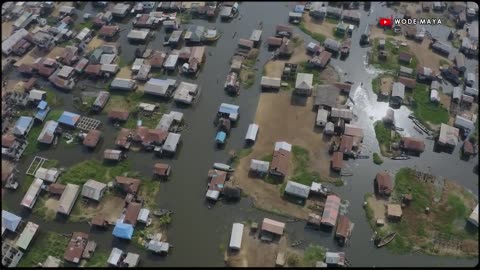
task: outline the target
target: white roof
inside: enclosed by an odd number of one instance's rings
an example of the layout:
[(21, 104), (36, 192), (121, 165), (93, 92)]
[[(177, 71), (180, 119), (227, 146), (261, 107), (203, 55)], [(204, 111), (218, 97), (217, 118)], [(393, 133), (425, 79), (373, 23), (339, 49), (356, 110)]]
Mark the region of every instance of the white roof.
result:
[(131, 69), (134, 71), (138, 71), (144, 63), (144, 60), (146, 59), (140, 58), (136, 58), (133, 63)]
[(478, 89), (471, 87), (467, 87), (469, 86), (465, 87), (465, 94), (471, 96), (478, 96)]
[(68, 14), (72, 13), (75, 8), (73, 6), (69, 6), (63, 5), (64, 6), (60, 6), (59, 11), (60, 13), (64, 13)]
[(274, 151), (278, 151), (279, 149), (283, 149), (289, 152), (291, 152), (292, 145), (284, 141), (280, 141), (282, 142), (276, 142), (275, 144)]
[(261, 81), (261, 85), (263, 86), (267, 86), (280, 87), (281, 83), (281, 79), (279, 78), (270, 77), (266, 76), (262, 76)]
[(124, 89), (130, 90), (134, 88), (135, 84), (135, 81), (130, 79), (119, 78), (115, 78), (111, 83), (111, 87), (115, 88)]
[(174, 85), (177, 81), (170, 79), (163, 80), (165, 79), (155, 79), (153, 78), (148, 81), (147, 82), (144, 87), (144, 92), (147, 93), (155, 95), (165, 96), (170, 86)]
[(147, 222), (150, 211), (149, 209), (143, 208), (142, 208), (139, 213), (137, 219), (137, 220), (145, 223)]
[(176, 149), (178, 144), (180, 140), (181, 135), (177, 133), (169, 133), (162, 148), (163, 150), (171, 152), (176, 152)]
[(16, 246), (24, 250), (26, 250), (28, 247), (31, 241), (35, 235), (38, 229), (39, 225), (32, 222), (28, 222), (25, 228), (20, 235), (20, 236), (16, 242)]
[(110, 255), (108, 259), (108, 263), (112, 265), (117, 265), (123, 252), (123, 251), (117, 248), (113, 248)]
[(107, 185), (103, 183), (90, 179), (83, 185), (83, 186), (81, 194), (82, 196), (90, 198), (99, 201), (102, 195), (102, 191), (106, 188)]
[(85, 27), (86, 28), (84, 28), (77, 34), (76, 39), (81, 40), (79, 41), (83, 41), (88, 34), (89, 34), (91, 30), (90, 29)]
[(115, 54), (102, 54), (100, 58), (100, 64), (110, 64), (115, 60), (116, 56)]
[(41, 187), (44, 181), (38, 178), (35, 178), (34, 180), (27, 191), (21, 202), (21, 205), (31, 209), (34, 205), (41, 190)]
[(437, 140), (441, 143), (446, 144), (453, 146), (455, 146), (458, 144), (459, 136), (459, 132), (458, 128), (453, 127), (443, 123), (441, 125), (439, 139)]
[(326, 110), (322, 108), (319, 108), (317, 114), (316, 120), (317, 124), (320, 122), (324, 122), (324, 124), (326, 124), (329, 112)]
[(230, 242), (229, 247), (233, 249), (240, 249), (241, 247), (242, 237), (243, 235), (244, 225), (240, 223), (234, 223), (232, 227)]
[(138, 30), (134, 30), (132, 29), (127, 36), (127, 38), (132, 39), (145, 40), (147, 37), (150, 31), (151, 30), (146, 29)]
[(172, 68), (176, 66), (179, 56), (180, 55), (174, 54), (170, 54), (165, 61), (164, 66), (164, 67), (168, 68)]
[(252, 159), (250, 165), (250, 169), (254, 171), (263, 172), (265, 173), (268, 172), (270, 164), (269, 162), (260, 160)]
[(174, 100), (178, 102), (186, 103), (187, 104), (191, 104), (195, 95), (196, 95), (198, 89), (198, 85), (196, 84), (181, 82), (177, 89), (176, 90), (174, 96)]
[(57, 182), (56, 181), (60, 173), (56, 168), (48, 168), (50, 169), (44, 168), (43, 167), (36, 170), (35, 177), (51, 183)]
[(41, 100), (44, 94), (45, 96), (46, 92), (44, 91), (39, 90), (35, 89), (34, 89), (30, 91), (29, 95), (29, 99), (32, 100)]
[(79, 191), (80, 187), (77, 185), (71, 184), (67, 184), (60, 198), (57, 210), (57, 212), (69, 215), (78, 196)]
[(206, 197), (214, 200), (217, 200), (220, 194), (218, 190), (207, 190)]
[(151, 239), (147, 246), (147, 249), (156, 252), (168, 252), (169, 248), (169, 243), (160, 241), (152, 240)]
[(308, 198), (309, 193), (310, 191), (310, 187), (296, 182), (290, 181), (288, 181), (286, 186), (285, 188), (285, 192), (302, 198)]
[(305, 73), (297, 73), (297, 76), (295, 86), (296, 89), (304, 89), (309, 90), (307, 89), (312, 89), (313, 85), (313, 74)]
[(474, 224), (474, 225), (478, 227), (478, 221), (479, 215), (478, 208), (479, 210), (479, 206), (477, 203), (477, 205), (473, 211), (472, 212), (468, 219), (468, 221), (469, 221)]
[(119, 69), (118, 65), (116, 64), (102, 64), (100, 70), (106, 72), (112, 73), (116, 73)]
[(247, 131), (246, 138), (244, 139), (254, 141), (256, 140), (256, 138), (259, 127), (258, 125), (253, 123), (254, 124), (250, 124)]
[(403, 99), (404, 98), (405, 86), (405, 85), (399, 82), (394, 82), (396, 83), (393, 83), (392, 93), (392, 97), (399, 97)]
[(473, 130), (475, 126), (474, 122), (466, 118), (459, 115), (456, 115), (455, 119), (454, 126), (458, 128), (462, 128), (466, 129)]
[(432, 89), (430, 95), (430, 100), (433, 101), (438, 101), (436, 102), (440, 101), (440, 99), (438, 91), (434, 89)]
[(28, 31), (23, 28), (21, 28), (2, 42), (2, 52), (8, 55), (11, 51), (10, 51), (14, 45), (18, 43), (21, 39), (28, 35)]

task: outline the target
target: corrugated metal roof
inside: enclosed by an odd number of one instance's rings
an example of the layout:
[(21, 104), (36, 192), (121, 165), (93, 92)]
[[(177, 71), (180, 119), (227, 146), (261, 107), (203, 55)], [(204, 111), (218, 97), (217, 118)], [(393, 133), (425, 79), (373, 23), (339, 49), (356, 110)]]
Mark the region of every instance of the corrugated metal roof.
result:
[(309, 193), (310, 191), (310, 187), (296, 182), (290, 181), (288, 181), (286, 186), (285, 188), (285, 192), (302, 198), (308, 198)]
[(31, 222), (28, 222), (25, 228), (16, 242), (17, 247), (21, 248), (25, 250), (27, 249), (31, 241), (36, 233), (38, 229), (39, 225), (36, 224)]

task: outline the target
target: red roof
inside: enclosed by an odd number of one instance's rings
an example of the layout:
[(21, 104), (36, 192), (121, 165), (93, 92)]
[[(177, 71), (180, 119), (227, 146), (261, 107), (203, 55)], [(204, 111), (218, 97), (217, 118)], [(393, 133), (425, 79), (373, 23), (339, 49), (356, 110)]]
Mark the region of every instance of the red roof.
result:
[(406, 137), (402, 138), (402, 144), (404, 149), (415, 151), (422, 152), (425, 150), (425, 144), (423, 140), (421, 139), (414, 138), (410, 137)]
[(159, 144), (163, 143), (166, 139), (168, 135), (169, 132), (165, 130), (161, 129), (149, 129), (142, 141), (143, 144), (148, 144), (155, 143)]
[(339, 148), (339, 151), (343, 153), (347, 152), (351, 152), (352, 151), (353, 143), (353, 137), (351, 136), (342, 135)]
[(99, 75), (101, 71), (101, 65), (96, 65), (90, 64), (85, 68), (84, 72), (89, 75)]
[(25, 73), (29, 74), (33, 72), (33, 68), (32, 65), (22, 64), (17, 68), (18, 72), (23, 73)]
[(170, 165), (161, 163), (156, 163), (153, 170), (154, 174), (156, 174), (160, 176), (164, 176), (168, 175), (170, 167)]
[(15, 136), (11, 134), (7, 134), (2, 136), (2, 147), (9, 148), (14, 144), (15, 140)]
[(398, 80), (400, 82), (406, 86), (407, 88), (411, 88), (411, 89), (415, 88), (416, 84), (416, 80), (414, 79), (403, 77), (399, 77)]
[(406, 52), (400, 52), (399, 55), (399, 59), (403, 61), (407, 61), (407, 62), (411, 60), (412, 59), (412, 55)]
[(129, 115), (129, 111), (125, 110), (117, 109), (113, 109), (108, 113), (108, 117), (111, 119), (113, 119), (125, 121), (128, 119)]
[(343, 158), (343, 154), (344, 153), (336, 151), (338, 152), (334, 152), (332, 158), (331, 163), (332, 169), (336, 170), (340, 170), (342, 169), (344, 164)]
[(335, 195), (329, 195), (327, 198), (324, 209), (321, 222), (322, 224), (331, 226), (335, 226), (339, 210), (340, 204), (341, 201), (339, 197)]
[(360, 127), (353, 125), (349, 124), (345, 124), (344, 135), (355, 137), (358, 137), (363, 138), (363, 129)]
[(465, 140), (464, 142), (463, 149), (464, 153), (467, 154), (474, 154), (474, 149), (472, 144), (469, 140)]
[(68, 244), (64, 254), (64, 259), (67, 261), (75, 263), (79, 263), (82, 256), (84, 250), (87, 244), (88, 238), (88, 234), (81, 232), (74, 232), (70, 241)]
[(48, 192), (52, 194), (54, 194), (61, 195), (63, 192), (66, 186), (62, 184), (54, 183), (53, 183), (48, 186)]
[(95, 147), (100, 140), (102, 133), (101, 131), (97, 130), (90, 130), (86, 136), (83, 141), (83, 144), (88, 147)]
[(272, 37), (268, 37), (267, 40), (267, 44), (273, 46), (281, 46), (282, 42), (282, 38)]
[(349, 236), (350, 228), (350, 220), (346, 217), (348, 216), (341, 215), (338, 217), (338, 221), (336, 229), (336, 236), (339, 237), (347, 238)]
[(378, 192), (381, 194), (390, 195), (393, 190), (393, 186), (391, 176), (386, 172), (378, 172), (375, 179), (377, 186)]
[(112, 37), (119, 31), (119, 27), (115, 25), (103, 25), (99, 31), (99, 35), (101, 36)]
[(104, 226), (106, 221), (104, 215), (100, 213), (101, 214), (97, 214), (96, 216), (92, 218), (91, 223), (93, 225), (100, 226)]
[(134, 226), (137, 222), (137, 218), (139, 213), (142, 206), (140, 203), (130, 202), (132, 203), (129, 203), (126, 209), (125, 217), (124, 219), (124, 223), (130, 224)]
[(290, 152), (285, 150), (286, 149), (279, 149), (278, 151), (274, 151), (273, 157), (270, 166), (270, 171), (274, 171), (281, 174), (281, 175), (285, 176), (288, 174), (288, 170), (290, 157)]
[(117, 176), (115, 179), (116, 183), (122, 187), (125, 192), (130, 193), (136, 194), (138, 191), (141, 181), (140, 179), (132, 178), (121, 176)]
[(265, 218), (264, 219), (262, 225), (262, 231), (265, 231), (273, 233), (278, 235), (282, 235), (285, 227), (285, 223), (279, 222), (271, 219)]
[(292, 27), (287, 25), (280, 24), (276, 26), (276, 32), (284, 32), (293, 33), (293, 29)]
[(116, 138), (115, 143), (115, 144), (119, 146), (126, 147), (130, 144), (129, 143), (128, 136), (133, 132), (129, 129), (122, 128)]
[(54, 67), (49, 67), (41, 65), (42, 66), (38, 67), (38, 71), (39, 75), (46, 77), (48, 77), (52, 75), (54, 73), (55, 69)]
[(223, 185), (225, 184), (227, 173), (223, 172), (221, 172), (219, 173), (214, 175), (210, 181), (210, 182), (208, 185), (209, 189), (212, 190), (222, 191), (223, 189)]
[(25, 91), (30, 91), (35, 85), (37, 80), (38, 79), (33, 77), (31, 78), (26, 82), (23, 85)]

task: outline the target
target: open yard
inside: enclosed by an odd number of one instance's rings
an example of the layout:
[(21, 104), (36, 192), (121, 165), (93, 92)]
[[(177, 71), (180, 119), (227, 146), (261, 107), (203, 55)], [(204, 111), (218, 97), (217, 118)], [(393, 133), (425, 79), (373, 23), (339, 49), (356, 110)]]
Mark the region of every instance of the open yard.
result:
[(372, 48), (370, 58), (370, 63), (374, 65), (375, 67), (390, 71), (397, 72), (400, 68), (400, 66), (404, 66), (416, 69), (418, 62), (414, 54), (413, 58), (410, 63), (403, 63), (399, 61), (399, 52), (407, 52), (412, 53), (412, 50), (407, 47), (402, 46), (396, 41), (390, 37), (386, 38), (384, 51), (386, 54), (386, 59), (379, 59), (380, 51), (382, 51), (378, 48), (379, 44), (379, 39), (374, 39), (372, 44)]
[(52, 257), (62, 258), (66, 247), (69, 241), (69, 238), (63, 236), (49, 231), (45, 228), (44, 230), (40, 230), (38, 234), (34, 239), (28, 250), (24, 254), (17, 267), (36, 267), (38, 263), (42, 263), (46, 260), (48, 256), (54, 256)]
[(430, 126), (434, 125), (437, 126), (443, 123), (448, 123), (449, 117), (449, 112), (442, 103), (438, 104), (431, 102), (429, 92), (426, 85), (421, 84), (417, 84), (413, 92), (413, 103), (412, 107), (414, 114), (420, 121), (429, 125)]
[[(282, 199), (279, 192), (281, 186), (268, 183), (260, 179), (249, 177), (249, 166), (251, 158), (258, 159), (271, 158), (275, 141), (285, 141), (299, 147), (294, 148), (289, 168), (289, 174), (284, 181), (295, 176), (299, 181), (311, 182), (311, 175), (320, 176), (322, 181), (336, 181), (330, 177), (330, 157), (328, 153), (329, 143), (323, 139), (323, 134), (315, 131), (314, 127), (316, 114), (312, 109), (313, 98), (308, 98), (305, 105), (295, 105), (291, 93), (283, 91), (278, 93), (265, 93), (261, 95), (256, 114), (255, 121), (261, 128), (256, 142), (251, 153), (240, 160), (234, 175), (234, 184), (239, 185), (245, 193), (252, 197), (257, 207), (273, 212), (281, 213), (299, 218), (306, 218), (309, 210), (305, 208), (288, 202)], [(292, 123), (289, 125), (278, 125), (282, 122)], [(300, 167), (294, 168), (296, 162)], [(278, 111), (274, 108), (283, 108)], [(317, 146), (312, 149), (312, 145)], [(297, 162), (294, 161), (297, 156)]]
[(311, 36), (316, 40), (321, 43), (327, 38), (338, 39), (334, 34), (336, 25), (339, 21), (334, 21), (329, 19), (321, 21), (318, 21), (310, 17), (308, 13), (303, 14), (303, 19), (299, 26), (302, 31)]
[[(402, 168), (396, 173), (394, 191), (389, 201), (400, 202), (402, 194), (411, 193), (413, 199), (410, 204), (402, 209), (402, 220), (394, 223), (388, 223), (388, 226), (378, 229), (379, 235), (385, 235), (390, 231), (396, 231), (398, 236), (387, 247), (395, 252), (402, 253), (418, 250), (434, 255), (446, 255), (464, 257), (478, 256), (478, 230), (472, 228), (466, 223), (466, 219), (477, 203), (472, 194), (453, 182), (446, 179), (442, 187), (441, 182), (435, 184), (418, 179), (412, 169)], [(366, 212), (371, 220), (372, 214), (371, 203), (370, 198), (368, 202), (370, 209)], [(373, 209), (374, 216), (378, 215), (379, 210)], [(430, 212), (426, 213), (425, 208), (430, 207)], [(437, 179), (438, 182), (444, 179)]]
[(264, 66), (264, 74), (265, 76), (274, 77), (280, 78), (283, 72), (284, 64), (288, 62), (288, 63), (299, 64), (307, 61), (310, 57), (306, 54), (305, 45), (303, 41), (302, 40), (301, 44), (296, 47), (295, 48), (293, 53), (291, 57), (287, 60), (272, 60), (267, 62)]
[(381, 121), (378, 121), (374, 123), (374, 128), (377, 140), (379, 144), (381, 152), (382, 155), (388, 157), (392, 156), (391, 145), (391, 143), (395, 142), (399, 142), (401, 136), (397, 133), (399, 132), (394, 131), (388, 127)]

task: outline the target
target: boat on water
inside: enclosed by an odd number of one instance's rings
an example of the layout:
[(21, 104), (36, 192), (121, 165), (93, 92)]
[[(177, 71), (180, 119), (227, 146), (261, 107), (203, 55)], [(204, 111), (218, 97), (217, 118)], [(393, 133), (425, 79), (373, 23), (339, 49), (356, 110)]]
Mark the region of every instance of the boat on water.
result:
[(382, 239), (380, 239), (378, 238), (376, 242), (376, 247), (379, 248), (380, 248), (386, 245), (392, 241), (395, 237), (397, 233), (395, 232), (389, 234)]
[(297, 240), (299, 241), (296, 241), (290, 245), (293, 247), (295, 247), (300, 245), (305, 241), (301, 240)]
[(404, 131), (404, 129), (400, 127), (395, 127), (395, 130), (398, 131)]
[(411, 158), (408, 156), (394, 156), (390, 158), (393, 160), (407, 160)]
[(423, 131), (419, 128), (420, 127), (414, 126), (414, 129), (422, 135), (423, 135)]
[(229, 172), (233, 172), (234, 170), (231, 166), (223, 163), (214, 163), (213, 168), (219, 170)]
[(171, 211), (167, 209), (159, 209), (154, 211), (153, 210), (153, 215), (159, 217), (169, 214), (173, 214), (173, 211)]

